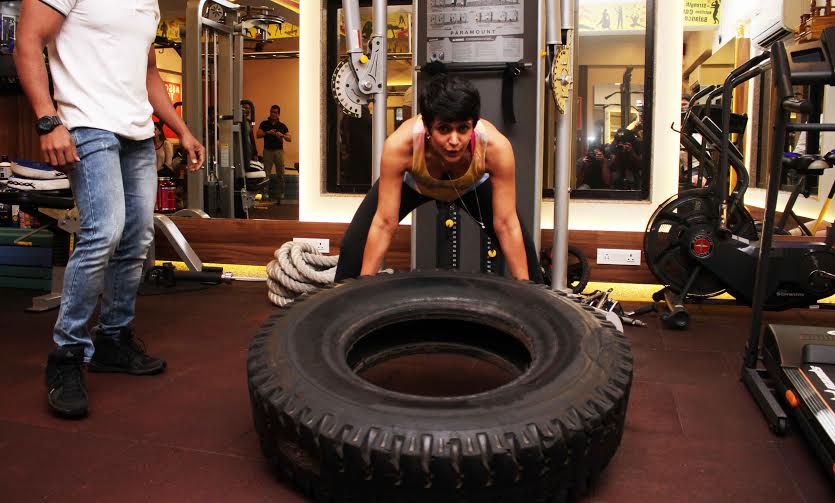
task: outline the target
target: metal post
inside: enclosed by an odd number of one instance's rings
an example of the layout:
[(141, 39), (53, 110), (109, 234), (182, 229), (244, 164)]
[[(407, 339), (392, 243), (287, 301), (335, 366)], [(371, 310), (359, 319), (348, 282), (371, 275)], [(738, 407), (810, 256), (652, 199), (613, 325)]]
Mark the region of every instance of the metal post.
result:
[(743, 363), (749, 368), (756, 368), (763, 314), (769, 280), (769, 258), (771, 254), (777, 201), (779, 195), (780, 181), (782, 170), (782, 157), (789, 112), (785, 109), (785, 101), (793, 96), (789, 76), (788, 62), (785, 47), (782, 42), (775, 42), (771, 48), (771, 60), (774, 83), (777, 88), (778, 107), (772, 143), (771, 164), (767, 185), (762, 232), (759, 246), (752, 302), (751, 327)]
[[(186, 27), (184, 37), (183, 72), (184, 88), (184, 117), (189, 128), (201, 137), (206, 148), (206, 169), (188, 174), (188, 208), (201, 209), (205, 208), (204, 189), (207, 180), (223, 184), (229, 177), (222, 171), (220, 151), (221, 132), (229, 133), (231, 128), (220, 129), (219, 118), (221, 114), (220, 96), (227, 102), (235, 93), (235, 86), (242, 88), (242, 76), (239, 84), (233, 65), (234, 55), (239, 46), (234, 43), (235, 32), (240, 6), (227, 0), (212, 0), (213, 4), (223, 9), (224, 15), (216, 21), (203, 16), (208, 0), (188, 0), (186, 14)], [(213, 130), (209, 131), (209, 105), (214, 105)], [(232, 216), (230, 204), (224, 204), (221, 210), (227, 216)], [(229, 147), (232, 143), (231, 134), (226, 134), (225, 144)], [(227, 167), (232, 163), (226, 161)], [(226, 159), (231, 157), (227, 152)]]
[(550, 47), (561, 43), (561, 33), (562, 25), (560, 0), (546, 0), (546, 44)]
[[(569, 221), (568, 215), (570, 199), (570, 176), (573, 157), (572, 153), (574, 141), (574, 99), (572, 93), (566, 101), (564, 113), (558, 116), (556, 128), (556, 143), (557, 153), (555, 162), (554, 185), (554, 213), (552, 277), (551, 288), (555, 290), (567, 288), (568, 225)], [(562, 45), (568, 44), (569, 50), (568, 58), (570, 70), (569, 74), (573, 79), (574, 65), (575, 36), (574, 23), (575, 15), (574, 0), (561, 2), (562, 29)]]
[[(203, 83), (203, 72), (207, 65), (203, 62), (207, 51), (203, 51), (203, 57), (201, 57), (201, 50), (203, 31), (201, 21), (201, 14), (205, 0), (189, 0), (187, 5), (185, 33), (183, 39), (183, 65), (184, 99), (183, 112), (186, 123), (198, 136), (202, 133), (203, 143), (209, 150), (208, 139), (208, 133), (205, 129), (206, 119), (206, 113), (204, 101), (207, 95)], [(205, 168), (194, 172), (189, 172), (187, 176), (188, 196), (188, 207), (203, 209), (204, 205), (203, 194), (203, 187), (205, 183), (206, 173)], [(207, 149), (207, 155), (211, 153)]]
[(359, 14), (359, 6), (357, 0), (343, 0), (343, 13), (346, 32), (346, 41), (347, 51), (349, 54), (362, 52), (361, 43), (360, 19)]
[(378, 63), (381, 67), (381, 73), (384, 77), (383, 82), (379, 83), (374, 96), (374, 113), (372, 119), (372, 184), (379, 178), (383, 147), (386, 137), (387, 107), (387, 87), (386, 83), (387, 75), (387, 6), (385, 0), (373, 0), (373, 32), (372, 40), (376, 39), (381, 41), (381, 56)]

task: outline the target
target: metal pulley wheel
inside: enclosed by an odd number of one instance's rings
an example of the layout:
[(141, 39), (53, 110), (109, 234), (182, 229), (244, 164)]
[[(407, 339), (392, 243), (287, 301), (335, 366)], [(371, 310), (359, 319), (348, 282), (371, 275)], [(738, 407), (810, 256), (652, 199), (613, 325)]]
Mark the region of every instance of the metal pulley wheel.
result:
[(357, 78), (351, 66), (350, 61), (344, 60), (338, 64), (332, 76), (331, 83), (331, 90), (334, 98), (345, 114), (357, 118), (361, 117), (362, 110), (362, 106), (369, 104), (369, 96), (365, 94), (360, 90)]
[(568, 44), (560, 46), (553, 60), (549, 75), (549, 82), (558, 111), (561, 115), (565, 113), (568, 101), (572, 92), (573, 84), (571, 73), (572, 69), (570, 63), (571, 49), (569, 40)]
[(226, 13), (225, 9), (221, 5), (214, 3), (210, 3), (205, 9), (204, 17), (210, 20), (218, 23), (222, 23), (225, 21)]

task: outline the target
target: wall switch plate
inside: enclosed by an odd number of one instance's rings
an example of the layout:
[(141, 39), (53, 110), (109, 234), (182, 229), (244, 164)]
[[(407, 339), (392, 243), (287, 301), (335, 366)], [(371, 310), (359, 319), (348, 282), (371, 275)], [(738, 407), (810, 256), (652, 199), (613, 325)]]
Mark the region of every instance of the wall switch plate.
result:
[(306, 243), (311, 245), (315, 247), (318, 252), (325, 253), (330, 253), (329, 239), (319, 238), (298, 238), (294, 237), (292, 242)]
[(641, 262), (641, 250), (619, 249), (615, 249), (597, 248), (597, 264), (618, 265), (630, 265), (639, 266)]

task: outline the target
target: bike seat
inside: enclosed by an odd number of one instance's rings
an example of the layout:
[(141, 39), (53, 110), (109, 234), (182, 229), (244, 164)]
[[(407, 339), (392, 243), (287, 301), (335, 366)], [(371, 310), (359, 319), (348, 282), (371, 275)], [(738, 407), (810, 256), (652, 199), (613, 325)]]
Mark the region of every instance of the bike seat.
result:
[(792, 171), (796, 174), (802, 176), (821, 176), (825, 170), (831, 168), (835, 162), (835, 153), (831, 152), (822, 157), (814, 154), (804, 154), (784, 153), (782, 161), (783, 169)]

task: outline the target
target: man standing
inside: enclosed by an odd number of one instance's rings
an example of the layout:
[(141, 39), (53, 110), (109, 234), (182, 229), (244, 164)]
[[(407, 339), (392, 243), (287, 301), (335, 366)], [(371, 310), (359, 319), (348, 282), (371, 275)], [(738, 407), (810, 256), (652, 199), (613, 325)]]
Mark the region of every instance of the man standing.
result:
[(263, 158), (264, 168), (268, 177), (272, 178), (272, 166), (275, 165), (276, 182), (274, 188), (272, 186), (273, 192), (272, 196), (280, 202), (284, 195), (284, 156), (283, 141), (292, 142), (292, 137), (287, 126), (280, 121), (280, 107), (274, 104), (270, 109), (269, 118), (260, 123), (257, 133), (257, 138), (264, 138)]
[[(157, 0), (24, 0), (17, 35), (15, 61), (21, 83), (38, 118), (36, 126), (44, 159), (57, 168), (68, 173), (81, 220), (74, 251), (66, 268), (60, 309), (53, 336), (57, 347), (48, 355), (46, 373), (49, 408), (62, 416), (79, 417), (88, 413), (88, 401), (83, 372), (85, 364), (90, 371), (148, 375), (164, 371), (166, 361), (147, 355), (131, 326), (143, 264), (154, 235), (153, 216), (156, 187), (153, 113), (176, 132), (184, 149), (188, 152), (190, 170), (198, 170), (204, 162), (204, 151), (172, 106), (157, 69), (153, 44), (160, 15)], [(85, 328), (101, 296), (101, 309), (94, 342)], [(42, 51), (47, 46), (57, 112), (53, 102)]]

